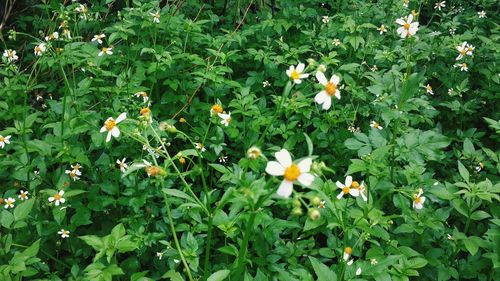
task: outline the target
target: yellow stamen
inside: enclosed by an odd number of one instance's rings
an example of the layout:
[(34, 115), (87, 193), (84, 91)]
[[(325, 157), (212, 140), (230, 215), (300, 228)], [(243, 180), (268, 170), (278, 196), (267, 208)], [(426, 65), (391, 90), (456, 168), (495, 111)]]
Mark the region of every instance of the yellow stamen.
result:
[(110, 131), (112, 129), (116, 126), (116, 124), (115, 120), (111, 118), (110, 120), (109, 118), (109, 120), (105, 122), (105, 127), (107, 131)]
[(332, 96), (336, 93), (337, 85), (333, 84), (335, 83), (327, 82), (325, 86), (325, 90), (328, 94), (328, 95)]
[(352, 252), (352, 248), (350, 247), (345, 247), (344, 252), (350, 255)]
[(294, 181), (299, 177), (301, 173), (299, 168), (296, 164), (292, 164), (290, 167), (286, 168), (284, 176), (285, 179), (289, 181)]
[(59, 194), (55, 194), (54, 197), (55, 200), (59, 200), (63, 197)]
[(292, 80), (298, 80), (300, 78), (300, 74), (295, 70), (293, 70), (290, 76)]

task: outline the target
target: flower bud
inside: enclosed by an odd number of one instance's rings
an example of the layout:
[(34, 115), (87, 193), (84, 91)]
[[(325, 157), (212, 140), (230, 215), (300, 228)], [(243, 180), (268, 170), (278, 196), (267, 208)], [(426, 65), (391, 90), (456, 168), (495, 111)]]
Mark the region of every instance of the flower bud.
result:
[(319, 210), (315, 208), (314, 209), (310, 209), (309, 212), (309, 218), (312, 220), (316, 220), (320, 218), (321, 214)]
[(297, 207), (292, 210), (292, 215), (295, 216), (301, 216), (303, 213), (302, 209), (299, 207)]
[(315, 196), (311, 198), (310, 201), (311, 205), (316, 206), (320, 205), (321, 201), (321, 198), (317, 196)]

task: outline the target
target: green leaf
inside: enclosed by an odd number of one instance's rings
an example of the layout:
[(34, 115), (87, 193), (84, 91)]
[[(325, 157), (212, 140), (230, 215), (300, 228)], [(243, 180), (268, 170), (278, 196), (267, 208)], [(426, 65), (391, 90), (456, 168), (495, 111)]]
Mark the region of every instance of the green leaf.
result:
[(415, 269), (417, 268), (421, 268), (426, 266), (428, 262), (425, 258), (419, 257), (415, 257), (417, 258), (410, 259), (408, 262), (411, 268)]
[(190, 201), (194, 203), (197, 203), (191, 196), (184, 192), (176, 189), (169, 189), (163, 188), (162, 191), (168, 195), (170, 195), (176, 197), (185, 199)]
[(221, 281), (226, 279), (230, 273), (230, 270), (220, 270), (212, 274), (208, 277), (207, 281)]
[(164, 278), (168, 278), (172, 281), (184, 281), (180, 273), (173, 271), (175, 270), (171, 270), (167, 272), (161, 277)]
[(315, 258), (310, 256), (309, 258), (316, 274), (317, 276), (317, 280), (319, 281), (326, 280), (331, 281), (335, 281), (338, 279), (337, 278), (336, 274), (325, 265)]
[(305, 137), (308, 149), (308, 156), (311, 156), (313, 153), (313, 144), (309, 136), (305, 133), (303, 133)]
[(409, 78), (405, 81), (400, 94), (398, 104), (399, 108), (401, 108), (404, 103), (416, 93), (419, 89), (418, 85), (419, 83), (419, 75), (416, 73), (412, 73)]
[(32, 209), (34, 204), (34, 199), (29, 199), (18, 205), (14, 210), (13, 214), (16, 221), (21, 220), (27, 217)]
[(93, 250), (100, 251), (104, 246), (104, 244), (101, 238), (97, 236), (93, 235), (88, 235), (86, 236), (81, 236), (78, 238), (82, 240), (88, 245), (95, 249)]
[(471, 239), (467, 239), (463, 240), (463, 241), (466, 248), (473, 257), (477, 252), (479, 247), (475, 240)]
[(23, 251), (23, 255), (25, 255), (27, 257), (32, 257), (36, 256), (39, 250), (40, 243), (40, 239), (39, 239), (36, 241), (29, 247)]
[(459, 172), (462, 178), (463, 178), (468, 184), (470, 175), (468, 171), (463, 164), (459, 161), (458, 162), (458, 166)]
[(471, 156), (475, 151), (474, 147), (471, 141), (467, 138), (466, 138), (463, 145), (464, 153), (465, 154)]
[(480, 210), (476, 211), (471, 214), (471, 219), (476, 220), (482, 220), (491, 217), (487, 212)]
[(217, 171), (224, 174), (231, 173), (231, 171), (225, 166), (219, 164), (215, 164), (211, 163), (212, 164), (208, 164), (209, 166), (213, 168)]
[(5, 210), (3, 210), (1, 214), (1, 217), (0, 222), (2, 226), (6, 228), (10, 228), (11, 225), (14, 221), (14, 216), (9, 211)]

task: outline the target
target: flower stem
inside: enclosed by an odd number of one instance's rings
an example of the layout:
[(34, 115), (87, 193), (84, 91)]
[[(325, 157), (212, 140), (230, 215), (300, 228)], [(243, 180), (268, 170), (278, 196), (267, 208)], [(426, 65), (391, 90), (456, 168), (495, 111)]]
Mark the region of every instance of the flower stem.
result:
[(286, 98), (291, 91), (293, 85), (291, 81), (289, 81), (286, 85), (284, 89), (282, 94), (280, 104), (279, 102), (278, 108), (276, 108), (273, 116), (271, 121), (267, 126), (261, 136), (257, 142), (258, 146), (262, 145), (264, 139), (270, 127), (275, 121), (277, 117), (281, 112), (284, 102)]

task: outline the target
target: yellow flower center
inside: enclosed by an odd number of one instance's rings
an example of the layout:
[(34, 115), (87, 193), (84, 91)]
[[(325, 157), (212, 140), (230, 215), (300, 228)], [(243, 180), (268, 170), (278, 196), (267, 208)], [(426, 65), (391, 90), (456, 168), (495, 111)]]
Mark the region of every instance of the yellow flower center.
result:
[(416, 197), (414, 200), (414, 201), (416, 204), (420, 204), (422, 200), (421, 201), (421, 197)]
[(27, 194), (25, 193), (21, 193), (20, 196), (21, 198), (25, 199), (27, 196)]
[(108, 50), (108, 48), (107, 47), (103, 47), (102, 50), (102, 52), (106, 53)]
[(300, 74), (295, 70), (293, 70), (290, 76), (292, 80), (298, 80), (300, 78)]
[(2, 136), (0, 136), (0, 142), (4, 142), (5, 138)]
[(376, 122), (374, 122), (373, 125), (374, 128), (379, 128), (379, 124)]
[(116, 126), (116, 124), (115, 120), (111, 118), (110, 120), (109, 118), (109, 120), (105, 122), (105, 127), (107, 131), (110, 131), (112, 129)]
[(352, 252), (352, 248), (350, 247), (346, 247), (344, 250), (344, 252), (350, 255)]
[(359, 184), (357, 181), (353, 181), (351, 185), (351, 187), (355, 188), (359, 188), (360, 185)]
[(336, 93), (337, 85), (335, 85), (335, 84), (331, 82), (327, 82), (325, 86), (325, 89), (328, 94), (328, 95), (332, 96)]
[(71, 178), (72, 176), (72, 178), (76, 177), (76, 174), (74, 172), (70, 172), (69, 174)]
[(289, 181), (294, 181), (299, 177), (301, 173), (299, 167), (295, 164), (293, 164), (287, 168), (286, 169), (284, 174), (284, 178)]
[(179, 159), (179, 163), (183, 165), (184, 165), (186, 161), (184, 157), (180, 157)]
[(159, 167), (157, 166), (153, 166), (149, 167), (146, 167), (146, 169), (147, 173), (151, 176), (155, 176), (157, 175), (159, 171)]
[(55, 200), (59, 200), (63, 197), (59, 194), (55, 194), (54, 197)]
[(186, 121), (186, 119), (182, 117), (179, 119), (180, 124), (181, 123), (185, 123)]
[(411, 23), (406, 23), (403, 25), (404, 29), (409, 30), (411, 25), (409, 24)]
[(467, 51), (466, 49), (462, 49), (464, 50), (460, 51), (460, 54), (463, 56), (465, 56)]
[(148, 108), (143, 108), (140, 110), (140, 114), (143, 116), (146, 116), (150, 114), (151, 110)]
[(348, 194), (350, 191), (350, 187), (349, 187), (345, 186), (347, 187), (342, 188), (342, 192), (345, 194)]
[(212, 107), (212, 112), (217, 113), (222, 113), (223, 111), (223, 110), (222, 106), (218, 104), (214, 104)]

